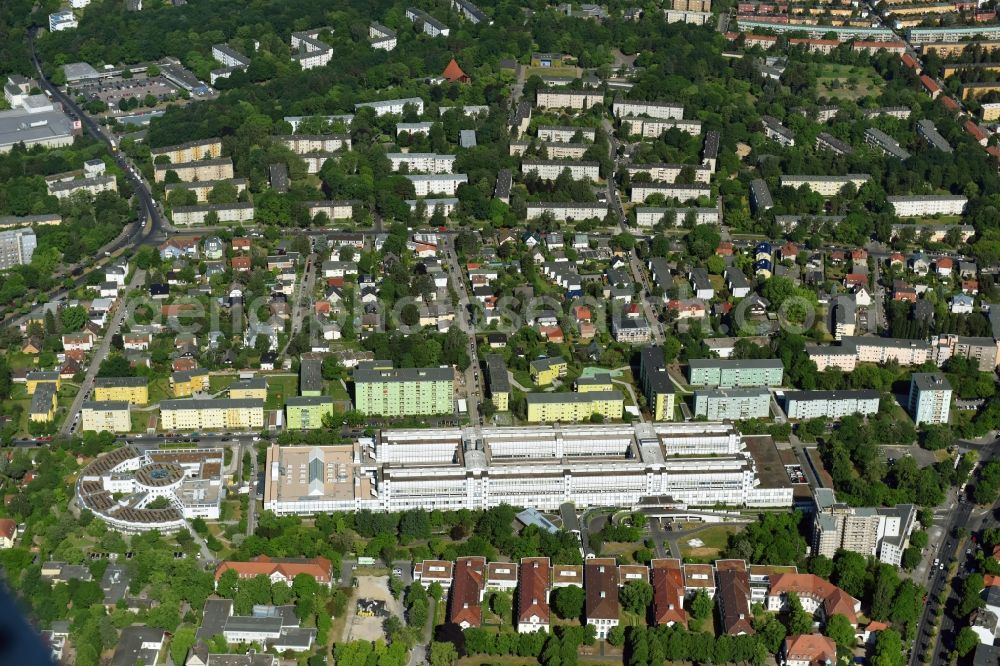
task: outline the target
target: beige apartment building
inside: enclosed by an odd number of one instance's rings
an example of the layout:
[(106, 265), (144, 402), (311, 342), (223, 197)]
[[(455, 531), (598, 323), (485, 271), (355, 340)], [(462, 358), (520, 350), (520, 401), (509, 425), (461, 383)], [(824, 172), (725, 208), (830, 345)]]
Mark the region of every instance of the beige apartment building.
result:
[(872, 178), (869, 174), (849, 174), (842, 176), (800, 175), (784, 175), (780, 177), (780, 186), (798, 189), (804, 186), (809, 186), (810, 190), (825, 197), (830, 197), (839, 194), (847, 184), (853, 184), (855, 188), (860, 188)]
[(709, 167), (698, 165), (674, 164), (638, 164), (627, 167), (630, 178), (634, 179), (637, 174), (648, 173), (652, 181), (657, 182), (675, 183), (683, 170), (688, 169), (693, 171), (693, 181), (696, 183), (709, 184), (712, 172)]
[(83, 431), (124, 433), (130, 431), (131, 425), (128, 401), (88, 401), (83, 404), (81, 416), (81, 427)]
[(178, 163), (154, 165), (154, 176), (155, 182), (165, 182), (168, 171), (174, 171), (182, 181), (186, 182), (230, 179), (234, 177), (233, 165), (230, 158), (222, 158)]
[(169, 184), (164, 187), (164, 192), (167, 197), (174, 191), (186, 190), (194, 193), (200, 203), (207, 202), (209, 194), (216, 186), (222, 183), (228, 183), (234, 186), (238, 194), (242, 193), (246, 190), (247, 184), (246, 179), (240, 178), (235, 178), (230, 180), (219, 180), (201, 181), (190, 183), (179, 183)]
[(221, 139), (217, 138), (187, 142), (182, 144), (150, 150), (154, 164), (159, 157), (166, 156), (172, 164), (198, 161), (208, 159), (215, 159), (221, 157), (222, 147)]
[(604, 96), (602, 92), (594, 90), (574, 90), (547, 88), (542, 88), (537, 91), (536, 106), (543, 108), (566, 108), (583, 110), (604, 102)]
[(318, 152), (334, 152), (340, 150), (351, 150), (352, 144), (349, 135), (333, 134), (331, 135), (294, 135), (278, 136), (274, 139), (284, 145), (293, 152), (300, 155)]
[(160, 426), (162, 430), (187, 431), (207, 429), (242, 430), (258, 430), (264, 427), (264, 401), (259, 399), (215, 399), (193, 400), (165, 400), (160, 403)]

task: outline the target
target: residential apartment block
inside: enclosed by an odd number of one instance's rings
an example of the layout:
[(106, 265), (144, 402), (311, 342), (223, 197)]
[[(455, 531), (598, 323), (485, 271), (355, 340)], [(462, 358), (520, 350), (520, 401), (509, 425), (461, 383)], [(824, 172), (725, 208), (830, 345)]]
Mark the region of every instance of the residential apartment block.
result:
[(897, 141), (883, 131), (876, 128), (869, 128), (865, 130), (864, 139), (866, 144), (875, 148), (880, 151), (883, 155), (896, 158), (904, 161), (910, 157), (910, 153), (901, 147)]
[(672, 119), (652, 119), (643, 117), (627, 116), (619, 120), (626, 134), (640, 136), (644, 138), (658, 138), (671, 129), (675, 129), (697, 137), (702, 131), (702, 123), (698, 120)]
[(530, 393), (525, 396), (527, 404), (527, 423), (581, 422), (589, 419), (596, 413), (606, 420), (621, 420), (625, 396), (618, 390), (603, 391), (536, 393)]
[(676, 164), (638, 164), (627, 166), (627, 172), (633, 181), (638, 174), (648, 174), (652, 181), (674, 184), (682, 172), (689, 172), (695, 183), (709, 184), (713, 172), (708, 166)]
[[(542, 511), (554, 510), (567, 501), (582, 506), (634, 506), (644, 497), (664, 497), (693, 506), (792, 506), (792, 485), (785, 479), (757, 477), (761, 464), (779, 464), (776, 451), (757, 442), (744, 442), (732, 427), (715, 423), (670, 423), (538, 426), (511, 428), (480, 427), (381, 431), (376, 438), (363, 438), (356, 444), (309, 447), (271, 447), (267, 458), (263, 506), (281, 515), (353, 510), (400, 511), (415, 508), (451, 510), (488, 508), (504, 503), (522, 506), (530, 496), (531, 505)], [(365, 455), (360, 460), (356, 454), (358, 445)]]
[(164, 193), (168, 198), (171, 193), (175, 191), (189, 191), (194, 193), (199, 203), (207, 203), (209, 195), (216, 186), (224, 183), (232, 185), (236, 189), (237, 194), (241, 194), (247, 189), (247, 180), (243, 178), (235, 178), (230, 180), (218, 180), (200, 181), (185, 183), (178, 183), (166, 184), (164, 187)]
[(209, 429), (238, 430), (261, 430), (264, 426), (264, 400), (254, 399), (190, 399), (186, 400), (166, 400), (160, 402), (160, 426), (166, 430), (187, 431)]
[(93, 400), (97, 402), (118, 401), (125, 401), (134, 405), (144, 405), (148, 403), (148, 379), (144, 377), (97, 377), (94, 382)]
[(912, 195), (910, 196), (891, 196), (886, 198), (893, 208), (895, 213), (899, 217), (917, 217), (939, 215), (962, 215), (969, 200), (964, 196), (942, 195)]
[(406, 18), (410, 20), (412, 23), (420, 25), (423, 33), (432, 37), (443, 36), (448, 37), (451, 29), (424, 11), (414, 7), (408, 7), (405, 12)]
[(506, 365), (502, 355), (498, 354), (488, 354), (485, 359), (489, 392), (491, 400), (497, 411), (508, 411), (511, 392), (511, 385)]
[(780, 180), (781, 187), (790, 187), (796, 189), (807, 186), (814, 192), (826, 197), (838, 195), (847, 184), (853, 184), (856, 189), (859, 189), (872, 178), (869, 174), (848, 174), (843, 176), (795, 175), (781, 175)]
[(687, 208), (641, 207), (635, 207), (636, 219), (636, 225), (643, 227), (651, 227), (665, 220), (673, 219), (673, 226), (680, 226), (686, 222), (689, 216), (693, 216), (694, 224), (720, 224), (719, 209), (706, 207)]
[(849, 155), (853, 154), (854, 150), (849, 144), (825, 132), (817, 134), (815, 146), (818, 150), (827, 150), (839, 155)]
[(917, 122), (917, 133), (924, 138), (930, 146), (946, 153), (952, 153), (953, 149), (944, 137), (939, 132), (932, 121), (925, 118)]
[(640, 385), (653, 421), (673, 421), (677, 390), (669, 376), (666, 365), (663, 351), (661, 347), (649, 346), (642, 349), (640, 355)]
[(920, 365), (932, 359), (933, 355), (931, 345), (924, 341), (904, 339), (882, 338), (870, 336), (844, 336), (839, 346), (806, 344), (806, 351), (810, 359), (816, 363), (819, 372), (831, 367), (836, 367), (846, 372), (852, 371), (859, 362), (883, 364), (894, 360), (901, 366)]
[(917, 510), (913, 505), (903, 504), (888, 508), (853, 507), (837, 502), (833, 489), (820, 488), (815, 490), (816, 511), (813, 524), (813, 553), (831, 558), (840, 549), (876, 557), (881, 561), (898, 567), (901, 563), (902, 552), (909, 546), (909, 540), (916, 523)]
[(821, 417), (829, 419), (838, 419), (851, 414), (869, 415), (876, 414), (879, 408), (880, 398), (878, 391), (872, 390), (847, 390), (843, 391), (786, 391), (784, 395), (785, 403), (784, 407), (787, 417), (793, 419), (808, 419)]
[(612, 105), (612, 111), (615, 116), (620, 118), (632, 116), (637, 117), (646, 116), (650, 118), (665, 119), (683, 119), (684, 111), (683, 105), (666, 102), (648, 102), (617, 99)]
[(592, 128), (582, 127), (550, 126), (545, 126), (541, 125), (536, 128), (538, 139), (543, 142), (564, 143), (572, 143), (578, 138), (591, 143), (595, 140), (596, 130)]
[(95, 176), (86, 178), (62, 180), (53, 179), (48, 181), (47, 185), (48, 193), (63, 201), (78, 192), (86, 192), (95, 197), (102, 192), (118, 192), (117, 179), (113, 176)]
[(323, 417), (333, 415), (333, 398), (326, 396), (289, 396), (286, 401), (285, 412), (287, 429), (317, 429), (322, 427)]
[(210, 379), (208, 370), (204, 368), (198, 368), (190, 370), (180, 371), (172, 373), (170, 379), (170, 384), (173, 397), (178, 398), (189, 397), (196, 393), (208, 391), (210, 387)]
[(221, 157), (222, 149), (221, 138), (205, 139), (161, 148), (151, 149), (151, 156), (155, 164), (159, 157), (167, 157), (171, 164), (177, 164), (200, 161), (208, 159), (217, 159)]
[(720, 387), (742, 387), (781, 386), (784, 369), (781, 361), (777, 359), (746, 360), (742, 359), (691, 359), (688, 366), (688, 383), (693, 386)]
[(666, 185), (642, 183), (633, 183), (631, 188), (630, 201), (636, 203), (643, 203), (651, 196), (659, 194), (663, 196), (667, 201), (676, 200), (682, 203), (697, 200), (702, 197), (709, 198), (711, 194), (711, 187), (704, 185)]
[(425, 153), (388, 153), (387, 156), (390, 160), (393, 171), (399, 171), (405, 164), (409, 173), (449, 174), (453, 172), (456, 155)]
[(213, 216), (219, 223), (239, 223), (253, 221), (255, 214), (255, 209), (252, 203), (221, 203), (219, 204), (207, 204), (191, 206), (177, 206), (172, 208), (170, 214), (171, 220), (174, 224), (188, 226), (196, 225), (201, 226), (206, 225)]
[(291, 58), (293, 63), (297, 62), (303, 70), (307, 70), (327, 65), (332, 60), (333, 50), (329, 45), (319, 39), (319, 34), (325, 31), (333, 32), (332, 28), (318, 28), (313, 30), (291, 33), (290, 42), (292, 54)]
[(377, 116), (390, 115), (402, 115), (406, 106), (412, 106), (418, 115), (423, 115), (424, 111), (424, 103), (422, 99), (418, 97), (407, 98), (358, 103), (354, 105), (356, 111), (362, 108), (372, 108)]
[(976, 361), (980, 372), (993, 372), (998, 364), (998, 343), (993, 337), (976, 337), (960, 336), (953, 334), (940, 334), (932, 343), (935, 364), (941, 368), (950, 357), (959, 357)]
[(556, 88), (541, 88), (537, 91), (536, 100), (536, 106), (542, 108), (565, 108), (581, 110), (590, 108), (597, 104), (602, 104), (604, 100), (603, 92), (591, 90), (572, 90)]
[(414, 184), (415, 194), (419, 197), (423, 197), (435, 194), (441, 194), (452, 196), (456, 194), (459, 185), (468, 183), (468, 178), (466, 174), (428, 174), (426, 175), (408, 175), (405, 177)]
[(355, 396), (356, 409), (363, 414), (390, 417), (419, 415), (449, 414), (454, 412), (454, 370), (449, 367), (439, 368), (378, 369), (357, 368), (354, 372)]
[(125, 433), (131, 431), (131, 421), (128, 401), (114, 401), (102, 402), (88, 401), (83, 403), (81, 415), (81, 427), (82, 431)]
[(599, 168), (599, 162), (583, 161), (558, 161), (524, 160), (522, 164), (522, 173), (527, 174), (534, 173), (543, 180), (556, 180), (563, 172), (569, 171), (572, 180), (583, 180), (596, 181), (600, 179)]
[(273, 137), (275, 141), (283, 145), (297, 155), (304, 155), (321, 152), (334, 152), (342, 150), (350, 150), (352, 146), (350, 136), (346, 134), (316, 135), (308, 135), (294, 134), (290, 135)]
[(543, 203), (527, 203), (527, 220), (538, 219), (548, 212), (556, 221), (575, 220), (582, 220), (594, 218), (603, 219), (608, 213), (608, 204), (582, 203), (560, 203), (547, 202)]
[(919, 425), (923, 423), (936, 424), (948, 424), (949, 418), (952, 389), (944, 373), (912, 373), (908, 403), (908, 408), (914, 419), (915, 425)]
[(482, 23), (491, 24), (491, 19), (477, 6), (469, 0), (451, 0), (451, 5), (452, 9), (458, 12), (467, 20), (474, 24), (478, 24)]
[(795, 145), (795, 137), (793, 133), (776, 118), (766, 115), (761, 118), (764, 133), (767, 138), (775, 141), (781, 145), (786, 147)]
[(0, 270), (5, 270), (20, 265), (26, 265), (30, 263), (34, 252), (37, 246), (37, 239), (35, 233), (31, 228), (25, 229), (15, 229), (0, 231)]
[(154, 165), (154, 180), (159, 183), (165, 181), (167, 173), (171, 171), (175, 172), (181, 181), (189, 182), (196, 181), (208, 181), (232, 179), (234, 175), (232, 162), (230, 158), (202, 160), (181, 163), (161, 164)]
[(372, 22), (369, 27), (369, 40), (372, 48), (379, 50), (392, 51), (397, 45), (397, 32), (376, 22)]
[(696, 417), (703, 416), (710, 420), (744, 420), (754, 418), (767, 418), (770, 414), (771, 393), (765, 388), (731, 388), (722, 389), (695, 390), (694, 395), (694, 413)]

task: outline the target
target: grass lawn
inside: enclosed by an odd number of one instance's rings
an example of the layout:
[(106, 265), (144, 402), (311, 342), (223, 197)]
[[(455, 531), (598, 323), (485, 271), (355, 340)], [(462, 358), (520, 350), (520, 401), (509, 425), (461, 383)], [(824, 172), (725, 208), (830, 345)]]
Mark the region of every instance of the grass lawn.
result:
[[(742, 528), (726, 525), (715, 525), (685, 537), (680, 542), (682, 556), (688, 556), (701, 558), (718, 556), (727, 545), (729, 535), (737, 532)], [(700, 547), (689, 546), (687, 542), (693, 539), (699, 539), (705, 544)]]
[(238, 379), (237, 374), (226, 374), (224, 375), (210, 375), (209, 381), (210, 385), (210, 392), (214, 394), (226, 389)]
[(343, 400), (347, 401), (350, 400), (350, 395), (344, 386), (337, 380), (325, 382), (326, 386), (325, 394), (326, 394), (332, 397), (336, 400)]
[(823, 64), (815, 70), (818, 95), (844, 100), (856, 100), (863, 97), (877, 94), (884, 86), (884, 82), (873, 68), (866, 66), (855, 66), (835, 64)]
[(157, 377), (149, 382), (148, 388), (149, 398), (149, 404), (156, 404), (163, 400), (173, 399), (173, 395), (170, 386), (169, 379), (165, 377)]
[(130, 432), (145, 433), (150, 415), (158, 414), (158, 410), (152, 410), (148, 411), (131, 411), (130, 414), (131, 425)]
[(7, 361), (9, 366), (12, 370), (17, 369), (22, 369), (26, 368), (30, 369), (35, 367), (37, 360), (37, 355), (25, 354), (18, 352), (12, 352), (7, 355)]
[(511, 666), (532, 665), (538, 663), (538, 658), (507, 656), (489, 656), (488, 659), (484, 656), (470, 656), (459, 659), (456, 663), (460, 666), (479, 666), (485, 663), (493, 664), (503, 666)]
[(527, 67), (526, 78), (530, 78), (530, 76), (535, 75), (542, 77), (550, 76), (571, 77), (575, 78), (579, 76), (579, 71), (577, 67), (573, 66), (564, 66), (560, 67)]
[(298, 395), (298, 377), (294, 375), (267, 375), (267, 381), (268, 385), (267, 398), (265, 402), (265, 409), (279, 409), (283, 407), (287, 398)]

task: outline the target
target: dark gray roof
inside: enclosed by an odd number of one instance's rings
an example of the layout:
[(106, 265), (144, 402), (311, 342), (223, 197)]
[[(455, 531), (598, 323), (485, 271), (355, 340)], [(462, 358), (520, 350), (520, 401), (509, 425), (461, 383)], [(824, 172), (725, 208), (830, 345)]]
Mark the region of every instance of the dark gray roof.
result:
[(289, 406), (312, 406), (333, 403), (333, 398), (329, 396), (291, 396), (287, 398), (286, 403)]
[(404, 368), (385, 370), (355, 369), (354, 374), (355, 383), (392, 382), (423, 381), (451, 381), (454, 377), (454, 371), (449, 367), (444, 368)]
[(175, 410), (221, 408), (263, 408), (264, 401), (260, 399), (184, 399), (182, 400), (165, 400), (160, 403), (162, 409)]
[(503, 357), (498, 354), (490, 354), (485, 357), (489, 381), (489, 388), (492, 394), (510, 392), (511, 386), (505, 363)]
[(223, 599), (208, 599), (205, 604), (202, 623), (196, 634), (198, 639), (207, 640), (217, 635), (222, 635), (226, 622), (232, 613), (233, 603), (231, 600)]

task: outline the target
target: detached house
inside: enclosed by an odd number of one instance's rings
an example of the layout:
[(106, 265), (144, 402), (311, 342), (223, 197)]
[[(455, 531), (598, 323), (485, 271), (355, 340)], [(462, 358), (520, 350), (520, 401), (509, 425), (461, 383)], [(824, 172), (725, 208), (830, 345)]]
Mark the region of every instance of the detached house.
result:
[(482, 612), (481, 603), (485, 587), (486, 558), (481, 556), (459, 557), (454, 564), (454, 582), (448, 595), (449, 607), (449, 621), (460, 626), (464, 629), (481, 626)]

